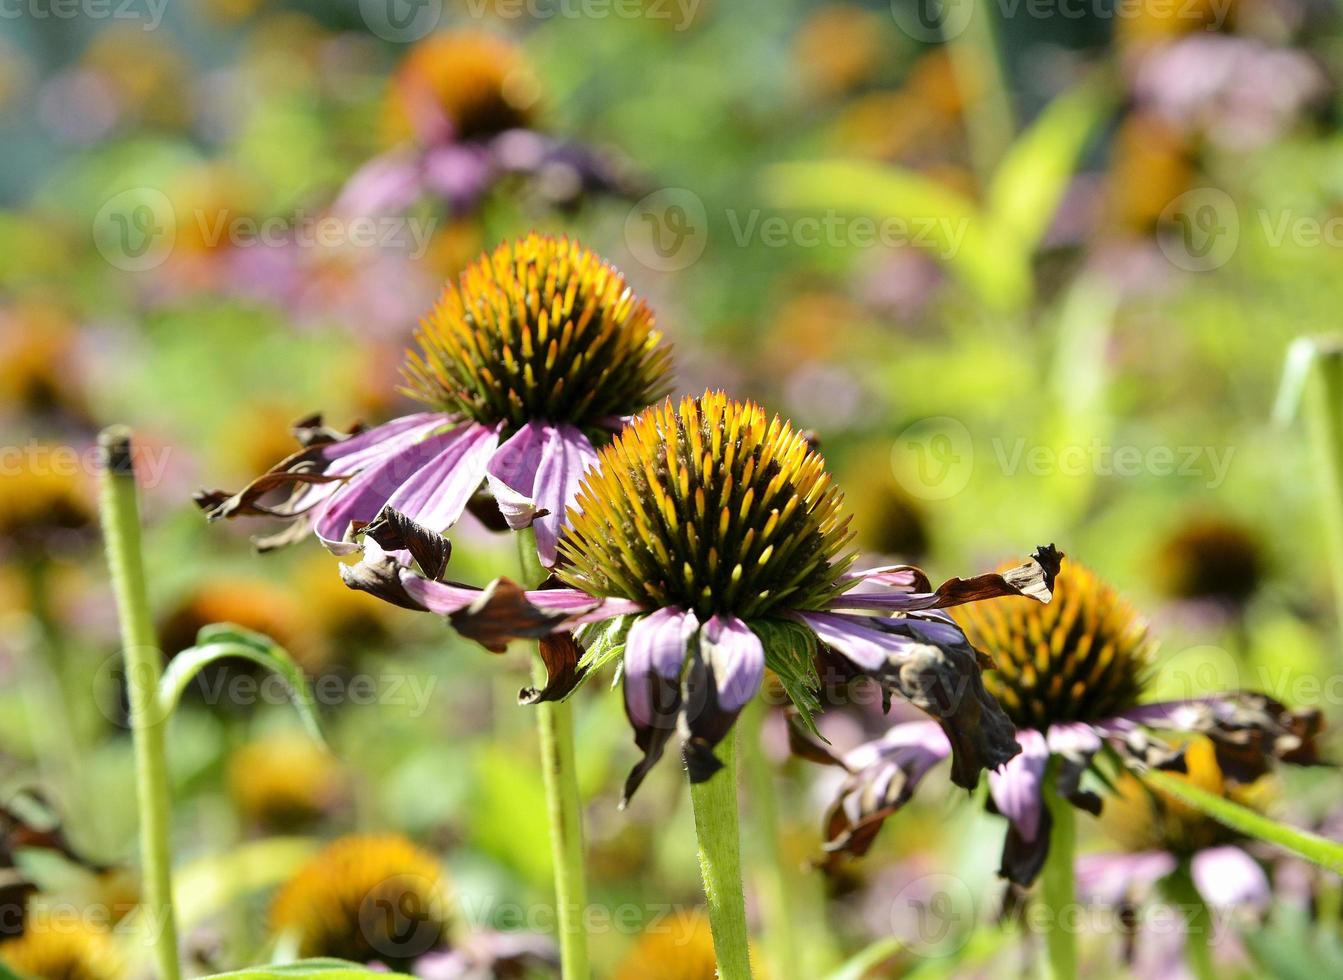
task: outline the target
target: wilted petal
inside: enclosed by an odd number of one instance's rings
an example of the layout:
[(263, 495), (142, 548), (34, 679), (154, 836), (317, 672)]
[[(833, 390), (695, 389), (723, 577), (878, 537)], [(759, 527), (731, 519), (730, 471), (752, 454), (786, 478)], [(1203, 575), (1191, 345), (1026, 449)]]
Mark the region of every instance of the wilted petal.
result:
[(1049, 751), (1057, 760), (1055, 782), (1058, 793), (1074, 805), (1095, 815), (1100, 814), (1101, 800), (1094, 792), (1081, 789), (1081, 781), (1095, 754), (1102, 748), (1103, 742), (1099, 733), (1089, 724), (1078, 722), (1052, 725), (1046, 735)]
[(846, 854), (858, 856), (867, 852), (886, 818), (900, 810), (911, 797), (928, 771), (951, 753), (951, 744), (935, 722), (913, 722), (894, 726), (878, 739), (865, 743), (843, 756), (836, 756), (825, 746), (809, 740), (795, 726), (792, 731), (795, 751), (808, 758), (842, 766), (849, 774), (825, 817), (825, 850), (832, 855)]
[(700, 626), (693, 612), (664, 607), (636, 620), (627, 634), (624, 657), (624, 688), (626, 712), (635, 734), (635, 742), (644, 755), (628, 776), (624, 789), (623, 802), (628, 802), (650, 769), (660, 758), (676, 726), (681, 707), (681, 677), (689, 641)]
[(526, 705), (547, 701), (558, 701), (564, 698), (578, 686), (586, 672), (579, 667), (583, 650), (570, 632), (561, 632), (539, 638), (538, 651), (548, 678), (543, 688), (527, 687), (519, 692), (519, 703)]
[(1228, 778), (1243, 783), (1252, 782), (1269, 771), (1274, 762), (1279, 761), (1300, 765), (1321, 764), (1317, 741), (1323, 726), (1322, 715), (1315, 709), (1294, 710), (1265, 695), (1252, 692), (1236, 692), (1225, 695), (1143, 705), (1106, 724), (1117, 732), (1133, 725), (1204, 734), (1214, 743), (1219, 767)]
[(741, 710), (758, 691), (764, 675), (765, 659), (763, 645), (758, 637), (745, 623), (733, 616), (715, 615), (702, 626), (686, 679), (683, 716), (687, 731), (685, 754), (690, 781), (694, 783), (706, 781), (723, 765), (711, 751), (727, 735)]
[[(372, 429), (354, 428), (347, 434), (323, 426), (319, 415), (296, 423), (294, 433), (303, 448), (283, 460), (234, 495), (224, 491), (199, 491), (193, 499), (211, 521), (239, 516), (269, 516), (288, 519), (302, 515), (330, 497), (349, 476), (426, 438), (449, 421), (439, 413), (420, 413), (402, 417)], [(290, 488), (294, 492), (286, 500), (270, 505), (261, 505), (260, 500), (280, 488)]]
[(980, 770), (1004, 764), (1019, 751), (1010, 720), (983, 686), (979, 657), (957, 628), (953, 636), (946, 623), (933, 623), (916, 620), (806, 612), (796, 616), (814, 630), (821, 641), (851, 661), (860, 673), (877, 681), (885, 691), (898, 694), (939, 721), (953, 747), (953, 781), (967, 789), (977, 785)]
[[(835, 597), (830, 604), (831, 609), (866, 609), (888, 611), (908, 611), (943, 608), (980, 600), (1008, 596), (1024, 596), (1042, 602), (1051, 601), (1054, 582), (1063, 556), (1053, 545), (1039, 547), (1027, 561), (1002, 573), (989, 573), (968, 579), (952, 578), (933, 591), (907, 591), (927, 582), (926, 576), (909, 566), (873, 570), (866, 578), (876, 584), (891, 584), (887, 591), (873, 592), (856, 591)], [(863, 573), (857, 573), (857, 581), (864, 581)]]
[(1268, 905), (1270, 898), (1270, 884), (1262, 867), (1241, 848), (1231, 845), (1200, 850), (1192, 857), (1190, 868), (1192, 878), (1200, 894), (1209, 905), (1220, 908), (1249, 907), (1261, 910)]

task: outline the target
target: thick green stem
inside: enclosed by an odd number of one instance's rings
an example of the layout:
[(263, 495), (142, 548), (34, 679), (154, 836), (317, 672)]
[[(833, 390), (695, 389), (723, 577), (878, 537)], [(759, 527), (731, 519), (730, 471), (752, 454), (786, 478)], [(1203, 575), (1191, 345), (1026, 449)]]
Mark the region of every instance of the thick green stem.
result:
[(773, 772), (764, 758), (760, 743), (762, 725), (768, 709), (763, 698), (757, 697), (748, 704), (739, 722), (743, 729), (743, 759), (749, 793), (750, 808), (756, 832), (752, 836), (759, 849), (753, 872), (758, 876), (762, 905), (763, 944), (769, 961), (770, 975), (775, 980), (802, 980), (804, 969), (798, 941), (801, 935), (795, 899), (800, 891), (783, 853)]
[[(561, 967), (563, 980), (586, 980), (590, 976), (586, 934), (583, 923), (587, 906), (581, 804), (577, 781), (572, 712), (569, 702), (541, 702), (536, 707), (538, 729), (548, 810), (557, 910), (557, 927), (561, 950)], [(524, 584), (531, 588), (539, 585), (548, 574), (537, 558), (535, 533), (529, 528), (517, 534), (519, 561)], [(536, 661), (540, 685), (544, 686), (544, 671), (538, 655)]]
[(1326, 539), (1332, 569), (1338, 629), (1343, 630), (1343, 349), (1338, 342), (1320, 346), (1316, 358), (1317, 376), (1308, 393), (1312, 450), (1319, 481)]
[(1070, 802), (1058, 795), (1054, 788), (1053, 767), (1052, 763), (1045, 776), (1045, 802), (1052, 820), (1049, 853), (1040, 877), (1041, 903), (1047, 914), (1048, 929), (1046, 941), (1051, 977), (1055, 980), (1076, 980), (1078, 967), (1077, 938), (1077, 909), (1075, 893), (1074, 865), (1076, 849), (1076, 823), (1075, 812)]
[(737, 773), (735, 744), (738, 736), (735, 728), (715, 750), (724, 764), (722, 769), (705, 782), (691, 785), (691, 798), (699, 850), (699, 858), (720, 980), (749, 980), (751, 972), (740, 855)]
[(1186, 922), (1185, 955), (1191, 974), (1198, 980), (1216, 980), (1217, 974), (1212, 957), (1215, 924), (1211, 912), (1193, 882), (1186, 863), (1165, 881), (1166, 896), (1177, 906), (1177, 911)]
[(137, 796), (140, 821), (140, 848), (149, 931), (160, 980), (177, 980), (180, 976), (176, 924), (172, 905), (170, 799), (164, 740), (167, 717), (158, 709), (156, 696), (162, 666), (149, 611), (141, 548), (139, 505), (128, 430), (119, 427), (106, 430), (99, 440), (103, 463), (101, 512), (106, 553), (119, 614), (135, 755)]

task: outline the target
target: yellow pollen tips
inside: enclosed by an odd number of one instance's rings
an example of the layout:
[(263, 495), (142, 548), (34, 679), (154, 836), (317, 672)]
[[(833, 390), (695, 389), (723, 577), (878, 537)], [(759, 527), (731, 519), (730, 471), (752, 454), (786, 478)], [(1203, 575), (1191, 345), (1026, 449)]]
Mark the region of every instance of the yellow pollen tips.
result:
[(985, 684), (1017, 726), (1042, 729), (1055, 722), (1103, 720), (1137, 704), (1149, 677), (1153, 647), (1145, 623), (1115, 589), (1082, 565), (1066, 560), (1057, 579), (1052, 600), (1048, 605), (1017, 597), (993, 599), (958, 607), (951, 611), (974, 646), (994, 659), (996, 669), (985, 675)]
[(560, 550), (572, 565), (559, 573), (575, 586), (656, 605), (683, 605), (705, 617), (722, 611), (746, 618), (764, 616), (776, 608), (816, 608), (842, 589), (837, 580), (853, 556), (841, 556), (849, 535), (840, 492), (830, 481), (820, 457), (782, 418), (769, 418), (757, 404), (732, 401), (719, 391), (671, 404), (670, 400), (641, 414), (601, 452), (598, 465), (585, 476)]
[(612, 420), (635, 413), (666, 394), (670, 354), (655, 326), (653, 312), (634, 295), (618, 271), (575, 241), (535, 234), (503, 244), (468, 267), (456, 285), (449, 284), (436, 306), (421, 324), (403, 371), (409, 394), (442, 411), (490, 424), (502, 421), (515, 428), (533, 420), (575, 424), (581, 428), (609, 426)]

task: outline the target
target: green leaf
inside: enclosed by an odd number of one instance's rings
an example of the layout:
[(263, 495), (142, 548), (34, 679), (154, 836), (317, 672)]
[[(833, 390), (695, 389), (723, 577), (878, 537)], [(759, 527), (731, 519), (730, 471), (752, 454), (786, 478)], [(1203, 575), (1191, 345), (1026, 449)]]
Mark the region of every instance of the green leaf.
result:
[(213, 975), (218, 978), (231, 978), (235, 980), (287, 980), (294, 977), (319, 976), (326, 980), (391, 980), (408, 977), (404, 974), (374, 971), (355, 963), (333, 959), (308, 959), (292, 963), (253, 968)]
[(885, 938), (875, 942), (853, 956), (828, 976), (827, 980), (865, 980), (873, 969), (888, 965), (890, 961), (904, 950), (904, 944), (895, 938)]
[(586, 648), (579, 662), (579, 667), (585, 671), (585, 679), (610, 662), (623, 654), (628, 633), (637, 617), (633, 615), (622, 615), (591, 629), (597, 630), (591, 637), (583, 636)]
[(1343, 845), (1326, 839), (1318, 835), (1279, 823), (1252, 810), (1194, 786), (1186, 781), (1153, 769), (1143, 777), (1155, 786), (1206, 814), (1226, 826), (1241, 833), (1277, 846), (1296, 854), (1337, 874), (1343, 873)]
[(12, 971), (2, 962), (0, 962), (0, 980), (25, 980)]
[(992, 308), (1008, 311), (1021, 310), (1029, 301), (1033, 290), (1029, 255), (1010, 232), (987, 220), (971, 200), (938, 182), (913, 171), (874, 162), (836, 160), (776, 165), (765, 173), (766, 193), (774, 204), (785, 208), (833, 209), (906, 222), (912, 243), (927, 249)]
[(228, 658), (246, 659), (280, 676), (288, 685), (292, 701), (310, 735), (319, 742), (324, 742), (318, 723), (315, 701), (303, 671), (286, 651), (262, 634), (231, 624), (208, 625), (199, 632), (196, 645), (176, 655), (165, 669), (158, 689), (158, 707), (165, 719), (175, 710), (186, 687), (201, 670), (210, 664)]
[(816, 635), (802, 624), (792, 620), (778, 619), (767, 619), (750, 623), (750, 627), (760, 639), (764, 649), (766, 666), (775, 673), (788, 696), (798, 710), (800, 719), (811, 734), (822, 738), (815, 724), (814, 714), (821, 709), (818, 697), (820, 682), (815, 669)]
[(1005, 234), (1013, 236), (1026, 253), (1033, 253), (1047, 230), (1081, 157), (1093, 134), (1109, 113), (1112, 101), (1107, 88), (1093, 79), (1056, 98), (1015, 142), (999, 165), (987, 189), (986, 217)]

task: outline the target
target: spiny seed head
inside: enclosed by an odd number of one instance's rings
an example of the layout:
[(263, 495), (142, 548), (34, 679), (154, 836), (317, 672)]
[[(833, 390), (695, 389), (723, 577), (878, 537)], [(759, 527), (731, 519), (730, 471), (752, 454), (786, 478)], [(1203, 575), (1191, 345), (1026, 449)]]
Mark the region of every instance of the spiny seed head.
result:
[[(1125, 772), (1115, 782), (1115, 794), (1107, 800), (1100, 819), (1103, 829), (1127, 849), (1133, 851), (1163, 850), (1179, 855), (1187, 855), (1202, 849), (1235, 841), (1239, 835), (1164, 790), (1152, 787), (1133, 774)], [(1227, 780), (1217, 764), (1215, 747), (1209, 739), (1199, 735), (1184, 745), (1185, 773), (1171, 772), (1170, 777), (1261, 813), (1272, 799), (1275, 783), (1272, 777), (1264, 777), (1250, 784), (1238, 784)]]
[(1017, 727), (1043, 730), (1053, 723), (1103, 720), (1136, 705), (1148, 679), (1154, 647), (1145, 624), (1119, 593), (1084, 566), (1066, 561), (1056, 581), (1052, 600), (1048, 605), (1020, 597), (999, 598), (957, 607), (953, 614), (975, 647), (993, 658), (996, 669), (985, 675), (985, 684)]
[(450, 284), (415, 336), (420, 350), (410, 352), (404, 370), (408, 393), (438, 409), (489, 424), (504, 421), (514, 428), (533, 420), (570, 423), (581, 428), (600, 428), (612, 419), (635, 413), (666, 394), (670, 353), (654, 326), (653, 312), (632, 291), (618, 271), (575, 241), (535, 234), (503, 244), (465, 269), (456, 288)]
[(687, 397), (676, 407), (669, 401), (642, 414), (601, 451), (598, 466), (588, 471), (569, 516), (571, 525), (559, 549), (573, 566), (559, 572), (570, 584), (602, 595), (627, 598), (659, 607), (691, 607), (701, 619), (718, 612), (760, 618), (774, 609), (817, 608), (843, 589), (837, 580), (854, 556), (840, 556), (850, 537), (847, 518), (841, 516), (842, 496), (804, 435), (777, 416), (771, 420), (757, 404), (732, 401), (722, 392), (707, 392), (698, 398)]
[(413, 134), (412, 121), (424, 111), (426, 101), (450, 119), (456, 139), (475, 139), (530, 125), (534, 117), (540, 87), (520, 49), (506, 38), (480, 31), (455, 31), (433, 34), (416, 44), (393, 77), (388, 123), (390, 137), (401, 140)]
[(400, 836), (352, 836), (338, 839), (319, 852), (279, 891), (271, 910), (271, 924), (276, 932), (296, 937), (299, 955), (307, 957), (329, 956), (364, 963), (376, 960), (394, 968), (406, 967), (427, 952), (445, 946), (448, 932), (448, 914), (444, 875), (437, 859)]

